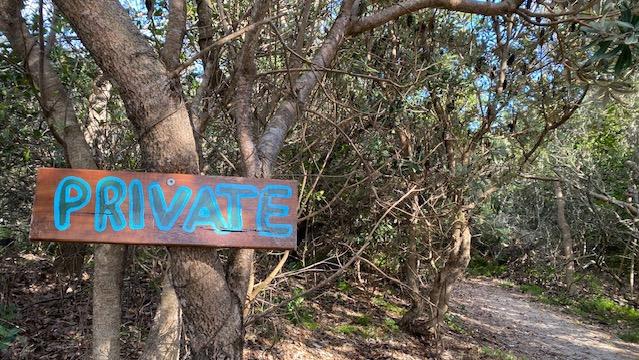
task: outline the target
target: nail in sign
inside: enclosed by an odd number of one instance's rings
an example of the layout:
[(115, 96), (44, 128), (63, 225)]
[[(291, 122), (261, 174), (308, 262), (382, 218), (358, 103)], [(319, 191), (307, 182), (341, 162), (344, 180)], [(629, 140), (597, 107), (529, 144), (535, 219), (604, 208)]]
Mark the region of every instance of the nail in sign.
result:
[(44, 241), (130, 244), (149, 245), (177, 245), (277, 249), (294, 249), (296, 245), (297, 185), (294, 181), (270, 179), (201, 176), (180, 174), (147, 173), (91, 170), (38, 168), (30, 236), (31, 240)]

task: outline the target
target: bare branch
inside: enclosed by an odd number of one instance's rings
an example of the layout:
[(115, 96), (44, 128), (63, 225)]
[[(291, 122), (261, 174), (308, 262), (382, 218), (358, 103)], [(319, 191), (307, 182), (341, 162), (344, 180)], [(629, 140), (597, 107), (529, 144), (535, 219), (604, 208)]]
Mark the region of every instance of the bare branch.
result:
[(207, 55), (210, 50), (216, 47), (221, 46), (239, 37), (248, 32), (260, 27), (260, 26), (280, 17), (284, 16), (287, 12), (282, 12), (270, 17), (251, 24), (247, 26), (221, 38), (216, 41), (208, 46), (200, 50), (199, 52), (176, 68), (172, 71), (171, 76), (177, 76), (183, 71), (191, 65), (197, 60)]
[[(259, 41), (259, 30), (260, 26), (256, 25), (247, 30), (244, 43), (235, 64), (234, 84), (235, 92), (233, 96), (233, 101), (231, 105), (231, 115), (234, 119), (236, 124), (236, 135), (242, 156), (244, 165), (245, 175), (250, 177), (259, 176), (257, 171), (259, 163), (255, 143), (253, 114), (252, 107), (253, 87), (256, 71), (255, 59), (256, 51)], [(253, 9), (253, 24), (263, 24), (269, 1), (257, 2)]]
[[(256, 71), (255, 58), (260, 39), (260, 25), (264, 23), (270, 1), (259, 1), (254, 5), (251, 17), (253, 26), (246, 30), (245, 40), (236, 62), (234, 79), (235, 87), (234, 101), (231, 107), (231, 114), (236, 123), (236, 134), (243, 159), (244, 171), (244, 176), (250, 177), (263, 176), (257, 172), (259, 160), (257, 156), (254, 135), (254, 128), (252, 107), (253, 87)], [(227, 278), (230, 287), (243, 304), (248, 291), (248, 283), (253, 270), (254, 249), (240, 249), (234, 251), (228, 267)]]

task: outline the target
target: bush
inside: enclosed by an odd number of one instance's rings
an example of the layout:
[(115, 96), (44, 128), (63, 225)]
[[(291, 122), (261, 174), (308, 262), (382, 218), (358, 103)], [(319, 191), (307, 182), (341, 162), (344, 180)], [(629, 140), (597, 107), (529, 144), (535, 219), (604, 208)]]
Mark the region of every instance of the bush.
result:
[(633, 307), (620, 305), (612, 299), (602, 296), (592, 298), (583, 300), (579, 302), (578, 310), (595, 317), (600, 321), (607, 323), (613, 324), (619, 321), (630, 323), (633, 323), (637, 326), (639, 326), (639, 311)]
[(476, 256), (471, 259), (467, 271), (469, 275), (475, 276), (498, 277), (504, 274), (507, 270), (507, 266), (503, 264), (498, 264), (497, 262), (491, 261), (483, 257)]

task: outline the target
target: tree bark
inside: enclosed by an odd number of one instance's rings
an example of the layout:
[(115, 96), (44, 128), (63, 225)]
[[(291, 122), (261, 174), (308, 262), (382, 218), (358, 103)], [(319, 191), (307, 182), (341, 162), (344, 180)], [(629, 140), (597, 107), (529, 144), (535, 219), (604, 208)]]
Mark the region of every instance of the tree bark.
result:
[(92, 360), (120, 360), (120, 344), (119, 340), (121, 311), (121, 288), (125, 247), (120, 245), (103, 244), (95, 247), (95, 265), (93, 289), (93, 306), (92, 329), (93, 333), (92, 354)]
[(346, 37), (351, 21), (354, 0), (346, 0), (341, 5), (340, 14), (333, 24), (322, 44), (313, 57), (311, 69), (298, 77), (294, 85), (294, 94), (284, 99), (278, 107), (260, 138), (257, 147), (262, 172), (269, 176), (272, 168), (283, 145), (287, 133), (297, 120), (299, 111), (298, 106), (305, 103), (317, 84), (322, 73), (321, 69), (329, 66), (333, 61), (339, 49)]
[(180, 350), (181, 318), (181, 308), (168, 271), (163, 278), (162, 293), (160, 303), (155, 315), (154, 322), (145, 344), (145, 350), (140, 360), (175, 360), (179, 359)]
[[(16, 55), (22, 58), (33, 85), (40, 90), (40, 103), (45, 118), (55, 138), (63, 147), (68, 164), (74, 168), (96, 169), (97, 167), (75, 114), (72, 102), (51, 64), (43, 55), (41, 46), (28, 31), (20, 14), (21, 2), (16, 0), (2, 0), (0, 4), (0, 29), (7, 37)], [(95, 249), (95, 266), (93, 296), (93, 349), (94, 359), (114, 360), (119, 359), (120, 300), (120, 285), (122, 281), (122, 265), (124, 246), (110, 245), (97, 245)], [(76, 244), (64, 246), (62, 262), (66, 265), (72, 264), (72, 271), (78, 271), (82, 266), (85, 246)], [(64, 253), (72, 255), (65, 258)]]
[(453, 225), (451, 249), (448, 252), (446, 262), (443, 268), (436, 274), (434, 282), (430, 292), (429, 297), (433, 307), (433, 312), (429, 320), (428, 328), (434, 336), (439, 336), (439, 328), (444, 321), (444, 317), (448, 310), (449, 299), (453, 284), (460, 279), (470, 260), (471, 236), (468, 220), (465, 211), (459, 211)]
[[(5, 0), (0, 3), (0, 29), (6, 36), (15, 54), (22, 59), (26, 71), (29, 75), (33, 87), (39, 90), (40, 96), (39, 100), (45, 119), (55, 138), (63, 147), (66, 160), (71, 167), (95, 169), (96, 166), (89, 148), (84, 140), (82, 130), (77, 120), (72, 102), (52, 66), (45, 56), (45, 49), (41, 47), (36, 38), (30, 34), (20, 14), (21, 2), (16, 0)], [(54, 266), (59, 272), (69, 275), (77, 275), (81, 272), (84, 261), (86, 246), (78, 244), (60, 244), (60, 256), (55, 259)]]
[(85, 124), (85, 136), (86, 142), (90, 145), (97, 163), (102, 168), (105, 164), (105, 159), (111, 155), (112, 150), (109, 145), (113, 145), (113, 142), (107, 140), (110, 136), (109, 131), (110, 127), (109, 124), (110, 118), (107, 107), (111, 96), (112, 84), (102, 76), (98, 76), (93, 85), (93, 90), (88, 100), (88, 112)]
[(187, 15), (186, 8), (186, 4), (184, 0), (169, 0), (169, 11), (167, 28), (166, 32), (165, 43), (160, 52), (160, 56), (167, 69), (172, 70), (179, 65), (179, 56), (181, 52), (183, 40), (186, 33), (186, 21)]
[(407, 257), (405, 265), (405, 277), (406, 285), (412, 290), (410, 294), (411, 302), (411, 307), (402, 318), (399, 323), (401, 328), (410, 333), (420, 333), (421, 327), (415, 325), (416, 320), (423, 314), (425, 307), (424, 301), (420, 295), (420, 288), (418, 262), (418, 251), (417, 247), (418, 241), (418, 236), (414, 231), (410, 231), (408, 235), (408, 242)]
[(553, 183), (555, 195), (557, 203), (557, 220), (562, 239), (561, 244), (561, 248), (563, 260), (564, 280), (569, 293), (573, 294), (574, 288), (574, 265), (573, 244), (573, 240), (570, 227), (567, 221), (565, 211), (566, 201), (562, 189), (560, 181), (554, 181)]
[(371, 30), (386, 23), (394, 20), (404, 15), (428, 8), (446, 9), (453, 11), (490, 16), (495, 16), (513, 13), (524, 0), (504, 0), (495, 3), (482, 1), (470, 0), (406, 0), (396, 2), (396, 3), (371, 14), (358, 18), (353, 24), (350, 30), (350, 34), (352, 35)]
[[(629, 281), (629, 286), (630, 294), (631, 298), (634, 298), (635, 276), (635, 265), (637, 246), (638, 244), (637, 235), (636, 233), (631, 235), (633, 236), (630, 251), (630, 258)], [(633, 204), (635, 208), (639, 208), (639, 193), (635, 184), (630, 187), (631, 196), (632, 195), (630, 200)], [(634, 219), (634, 224), (638, 223), (639, 215), (635, 214)], [(636, 226), (635, 224), (635, 230)]]
[[(187, 109), (182, 98), (181, 89), (174, 84), (167, 69), (131, 21), (126, 12), (117, 1), (79, 0), (55, 0), (56, 4), (66, 17), (96, 62), (118, 88), (129, 117), (138, 131), (142, 154), (146, 169), (159, 172), (198, 173), (199, 167), (195, 141)], [(182, 308), (187, 345), (193, 359), (241, 359), (244, 333), (242, 314), (242, 307), (246, 293), (239, 298), (231, 285), (236, 274), (229, 270), (228, 277), (216, 249), (184, 248), (169, 248), (172, 279)], [(234, 269), (234, 264), (245, 264), (247, 258), (241, 255), (236, 262), (231, 260), (230, 269)]]

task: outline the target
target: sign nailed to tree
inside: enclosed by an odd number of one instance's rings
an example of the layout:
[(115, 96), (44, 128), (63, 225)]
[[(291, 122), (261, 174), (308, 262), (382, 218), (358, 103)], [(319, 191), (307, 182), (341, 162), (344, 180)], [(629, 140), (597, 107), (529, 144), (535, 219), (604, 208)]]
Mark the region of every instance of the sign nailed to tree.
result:
[(38, 170), (30, 236), (31, 240), (46, 241), (110, 243), (150, 245), (174, 245), (280, 249), (295, 249), (296, 242), (297, 185), (294, 181), (267, 179), (198, 176), (193, 175), (42, 168)]

